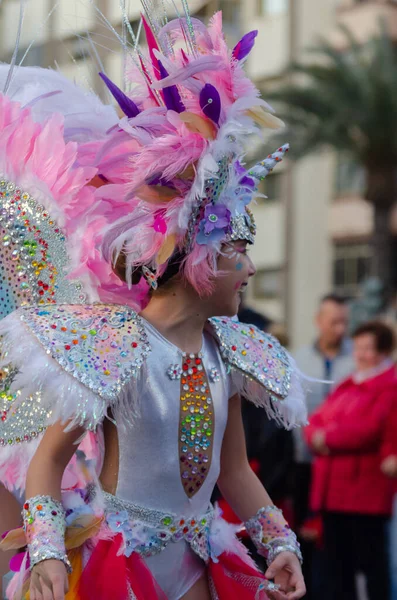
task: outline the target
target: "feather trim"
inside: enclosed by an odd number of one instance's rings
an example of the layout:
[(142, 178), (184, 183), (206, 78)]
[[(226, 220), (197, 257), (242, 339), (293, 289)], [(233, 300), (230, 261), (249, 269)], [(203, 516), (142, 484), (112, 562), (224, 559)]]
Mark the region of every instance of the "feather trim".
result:
[(298, 427), (304, 426), (308, 424), (307, 416), (308, 416), (305, 398), (305, 388), (309, 381), (298, 369), (292, 357), (288, 355), (291, 362), (291, 380), (289, 393), (284, 399), (280, 399), (275, 396), (270, 394), (261, 384), (244, 373), (235, 368), (231, 368), (231, 378), (236, 390), (240, 395), (259, 407), (265, 409), (269, 418), (276, 421), (276, 423), (288, 430)]
[(12, 408), (14, 413), (24, 403), (40, 402), (40, 406), (47, 412), (46, 427), (58, 422), (67, 424), (66, 431), (78, 427), (82, 427), (94, 431), (107, 415), (109, 407), (120, 424), (132, 423), (138, 411), (138, 402), (141, 379), (139, 370), (120, 391), (119, 395), (112, 400), (101, 397), (89, 388), (89, 377), (85, 383), (83, 377), (79, 380), (67, 371), (55, 360), (51, 356), (50, 352), (21, 321), (19, 310), (0, 321), (0, 334), (2, 338), (2, 355), (0, 361), (0, 369), (12, 363), (17, 372), (10, 386), (9, 394), (15, 394)]

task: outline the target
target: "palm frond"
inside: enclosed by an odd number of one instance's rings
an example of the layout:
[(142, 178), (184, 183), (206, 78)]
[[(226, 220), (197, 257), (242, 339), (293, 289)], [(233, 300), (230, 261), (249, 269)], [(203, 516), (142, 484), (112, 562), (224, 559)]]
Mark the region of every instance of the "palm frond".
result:
[(323, 147), (331, 147), (349, 153), (357, 161), (365, 165), (388, 164), (397, 164), (397, 52), (387, 33), (385, 26), (381, 22), (379, 33), (365, 45), (360, 45), (348, 29), (343, 28), (346, 44), (343, 50), (336, 48), (328, 41), (323, 39), (310, 51), (314, 61), (307, 63), (296, 63), (291, 65), (287, 82), (267, 96), (289, 126), (292, 136), (292, 150), (296, 142), (298, 152), (305, 154)]

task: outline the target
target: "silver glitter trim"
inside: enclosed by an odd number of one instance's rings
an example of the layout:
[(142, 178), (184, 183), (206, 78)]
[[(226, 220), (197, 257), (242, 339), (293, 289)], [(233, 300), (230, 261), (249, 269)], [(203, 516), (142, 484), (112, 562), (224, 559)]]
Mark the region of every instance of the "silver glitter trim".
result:
[(236, 368), (249, 378), (255, 380), (265, 387), (268, 392), (278, 400), (286, 398), (290, 390), (292, 370), (288, 356), (285, 350), (276, 338), (263, 332), (256, 327), (247, 325), (231, 319), (214, 317), (209, 320), (218, 343), (223, 360), (232, 367)]
[(219, 596), (218, 596), (214, 581), (213, 582), (213, 578), (210, 576), (208, 577), (210, 596), (211, 594), (211, 600), (219, 600)]
[[(31, 196), (4, 177), (0, 175), (0, 232), (1, 254), (0, 289), (4, 287), (12, 292), (11, 305), (5, 310), (2, 306), (0, 316), (4, 316), (19, 306), (28, 304), (65, 303), (82, 304), (86, 299), (81, 282), (67, 279), (66, 275), (70, 262), (66, 245), (66, 237), (50, 213)], [(5, 271), (7, 264), (10, 268)]]
[(303, 563), (303, 558), (299, 543), (294, 533), (291, 531), (291, 539), (287, 540), (282, 538), (273, 540), (267, 546), (268, 552), (266, 561), (269, 567), (273, 561), (276, 559), (278, 555), (284, 552), (290, 552), (296, 555), (302, 565)]
[(65, 511), (62, 503), (48, 495), (37, 495), (27, 500), (23, 507), (22, 514), (24, 524), (24, 528), (28, 541), (28, 546), (30, 562), (30, 569), (33, 569), (35, 565), (45, 560), (54, 559), (62, 561), (70, 573), (72, 569), (66, 552), (64, 539), (66, 527), (65, 516)]
[(110, 402), (117, 401), (125, 386), (132, 378), (137, 376), (151, 348), (141, 319), (132, 309), (123, 306), (98, 304), (82, 306), (53, 306), (22, 308), (21, 319), (29, 330), (35, 335), (46, 351), (63, 369), (100, 397)]
[(251, 244), (254, 244), (256, 232), (256, 226), (251, 212), (247, 211), (246, 214), (240, 214), (232, 218), (231, 223), (232, 233), (226, 237), (225, 241), (246, 241)]
[[(104, 495), (107, 517), (120, 514), (120, 521), (122, 521), (123, 515), (128, 515), (130, 522), (129, 527), (133, 532), (137, 531), (139, 542), (135, 544), (134, 551), (143, 556), (152, 556), (161, 552), (171, 543), (175, 543), (185, 540), (196, 554), (207, 563), (210, 557), (209, 532), (214, 516), (214, 510), (211, 505), (206, 512), (198, 516), (192, 516), (186, 517), (151, 509), (134, 504), (105, 492)], [(124, 522), (120, 522), (120, 533), (123, 531)]]
[(136, 596), (135, 595), (132, 590), (131, 586), (128, 583), (128, 591), (129, 597), (128, 595), (128, 600), (137, 600)]

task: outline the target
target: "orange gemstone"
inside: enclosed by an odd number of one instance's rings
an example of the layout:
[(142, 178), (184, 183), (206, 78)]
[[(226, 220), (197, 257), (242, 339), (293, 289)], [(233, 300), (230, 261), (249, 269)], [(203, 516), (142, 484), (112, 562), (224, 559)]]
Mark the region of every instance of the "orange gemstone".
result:
[(43, 508), (41, 504), (40, 504), (36, 506), (37, 510), (42, 510), (42, 508)]

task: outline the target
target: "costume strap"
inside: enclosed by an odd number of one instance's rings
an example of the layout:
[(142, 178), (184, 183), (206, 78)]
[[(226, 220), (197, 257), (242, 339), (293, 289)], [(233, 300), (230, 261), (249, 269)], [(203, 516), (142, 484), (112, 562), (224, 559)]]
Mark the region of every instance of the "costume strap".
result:
[(295, 534), (291, 529), (284, 518), (281, 510), (274, 506), (270, 505), (260, 509), (255, 516), (248, 520), (245, 524), (246, 529), (249, 535), (256, 547), (259, 553), (266, 558), (268, 566), (274, 561), (277, 556), (283, 552), (292, 552), (297, 556), (301, 563), (303, 561), (299, 543)]
[(45, 560), (53, 559), (62, 561), (65, 565), (68, 571), (71, 572), (71, 566), (66, 553), (65, 544), (65, 532), (66, 528), (65, 515), (65, 511), (61, 503), (50, 496), (38, 495), (27, 500), (24, 505), (22, 513), (28, 548), (31, 569), (39, 563)]

